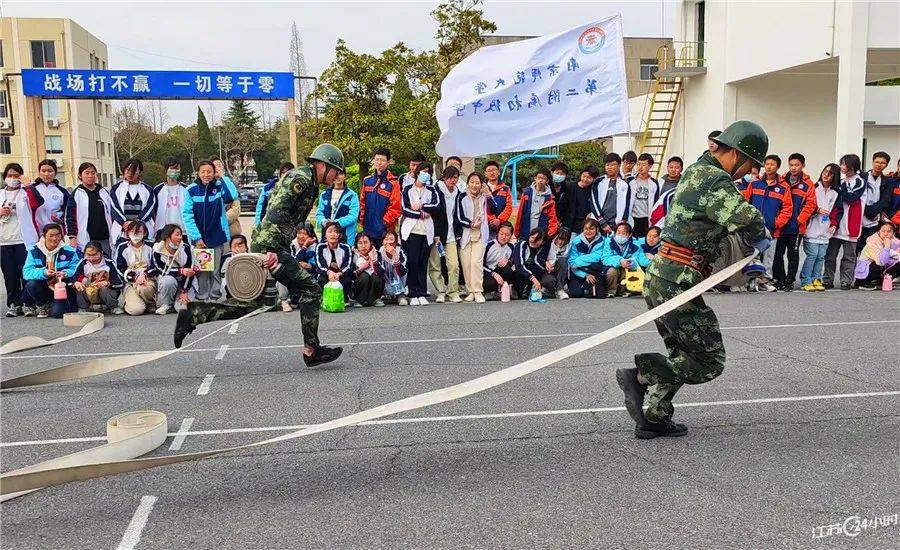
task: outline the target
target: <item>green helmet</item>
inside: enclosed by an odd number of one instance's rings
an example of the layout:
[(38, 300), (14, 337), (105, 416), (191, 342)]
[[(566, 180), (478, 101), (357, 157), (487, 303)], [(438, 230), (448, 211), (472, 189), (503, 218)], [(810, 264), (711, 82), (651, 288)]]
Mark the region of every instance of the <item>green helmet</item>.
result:
[(307, 159), (308, 162), (321, 161), (343, 172), (345, 170), (344, 165), (344, 156), (340, 149), (334, 145), (329, 143), (323, 143), (316, 147)]
[(766, 133), (759, 125), (750, 121), (740, 120), (731, 124), (719, 135), (711, 140), (714, 142), (732, 148), (745, 155), (762, 167), (764, 159), (767, 154), (769, 141)]

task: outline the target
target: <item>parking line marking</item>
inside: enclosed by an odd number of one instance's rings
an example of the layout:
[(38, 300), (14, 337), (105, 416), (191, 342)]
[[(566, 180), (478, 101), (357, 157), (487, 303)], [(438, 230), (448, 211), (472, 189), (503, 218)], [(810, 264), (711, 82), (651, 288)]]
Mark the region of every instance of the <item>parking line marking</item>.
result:
[(222, 344), (219, 348), (215, 358), (216, 360), (220, 360), (224, 358), (229, 348), (230, 347), (226, 344)]
[(197, 391), (197, 395), (207, 395), (209, 391), (215, 375), (213, 374), (207, 374), (204, 378), (200, 386)]
[(169, 450), (174, 451), (180, 450), (184, 442), (193, 423), (194, 419), (193, 417), (188, 417), (183, 420), (179, 429), (174, 435), (173, 441), (170, 445)]
[(116, 550), (133, 550), (139, 543), (150, 514), (157, 500), (157, 496), (142, 496), (141, 501), (130, 522)]
[(229, 334), (236, 334), (239, 326), (239, 323), (232, 324), (228, 331)]
[[(625, 411), (623, 406), (611, 407), (492, 413), (446, 416), (418, 417), (375, 420), (361, 423), (360, 425), (375, 425), (408, 424), (481, 419), (495, 419), (538, 416), (551, 416)], [(728, 400), (701, 402), (677, 403), (674, 408), (688, 408), (794, 402), (799, 402), (896, 396), (900, 395), (899, 391), (891, 391), (782, 397), (760, 398), (740, 400)], [(186, 429), (183, 423), (178, 432), (166, 434), (173, 437), (181, 437), (207, 435), (223, 435), (240, 433), (291, 431), (308, 427), (309, 424), (220, 429), (189, 431), (190, 423)], [(106, 441), (106, 436), (20, 441), (0, 443), (0, 447), (12, 447), (51, 444)]]

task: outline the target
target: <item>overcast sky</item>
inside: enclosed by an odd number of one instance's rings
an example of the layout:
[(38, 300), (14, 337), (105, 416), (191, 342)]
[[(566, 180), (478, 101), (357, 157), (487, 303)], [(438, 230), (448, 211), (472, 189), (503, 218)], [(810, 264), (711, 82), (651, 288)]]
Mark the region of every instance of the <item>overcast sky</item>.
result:
[[(2, 0), (0, 7), (3, 16), (71, 18), (107, 44), (110, 68), (156, 70), (243, 70), (289, 70), (290, 26), (296, 20), (303, 43), (308, 72), (316, 77), (333, 61), (335, 41), (340, 37), (355, 51), (377, 54), (401, 41), (417, 51), (433, 48), (434, 21), (429, 14), (439, 2), (246, 2), (236, 3), (222, 2), (47, 2)], [(488, 0), (484, 7), (486, 17), (496, 23), (499, 35), (537, 35), (548, 34), (618, 13), (622, 14), (626, 36), (656, 37), (673, 35), (674, 5), (671, 0), (654, 1), (516, 2)], [(164, 101), (163, 105), (169, 117), (168, 124), (191, 124), (196, 120), (197, 101)], [(201, 101), (200, 106), (213, 120), (218, 120), (227, 103)], [(273, 103), (270, 108), (277, 117), (283, 113), (283, 104)]]

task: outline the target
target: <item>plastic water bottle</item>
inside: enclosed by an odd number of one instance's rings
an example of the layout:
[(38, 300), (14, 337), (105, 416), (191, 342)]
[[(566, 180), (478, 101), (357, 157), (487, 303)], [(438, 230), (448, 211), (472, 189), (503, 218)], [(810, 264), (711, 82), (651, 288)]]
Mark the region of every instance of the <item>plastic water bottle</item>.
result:
[(436, 243), (437, 250), (439, 254), (440, 257), (445, 257), (446, 253), (445, 248), (442, 242), (437, 242), (439, 243)]
[(883, 278), (882, 287), (882, 291), (888, 292), (893, 290), (893, 281), (891, 275), (885, 274)]

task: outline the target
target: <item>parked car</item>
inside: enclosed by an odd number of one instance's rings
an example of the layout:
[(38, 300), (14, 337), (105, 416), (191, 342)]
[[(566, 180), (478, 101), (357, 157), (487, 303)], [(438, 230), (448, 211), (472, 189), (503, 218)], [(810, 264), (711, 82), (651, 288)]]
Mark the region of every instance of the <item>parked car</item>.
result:
[(240, 187), (239, 192), (242, 212), (255, 212), (256, 204), (262, 189), (265, 183), (259, 182), (254, 182)]

